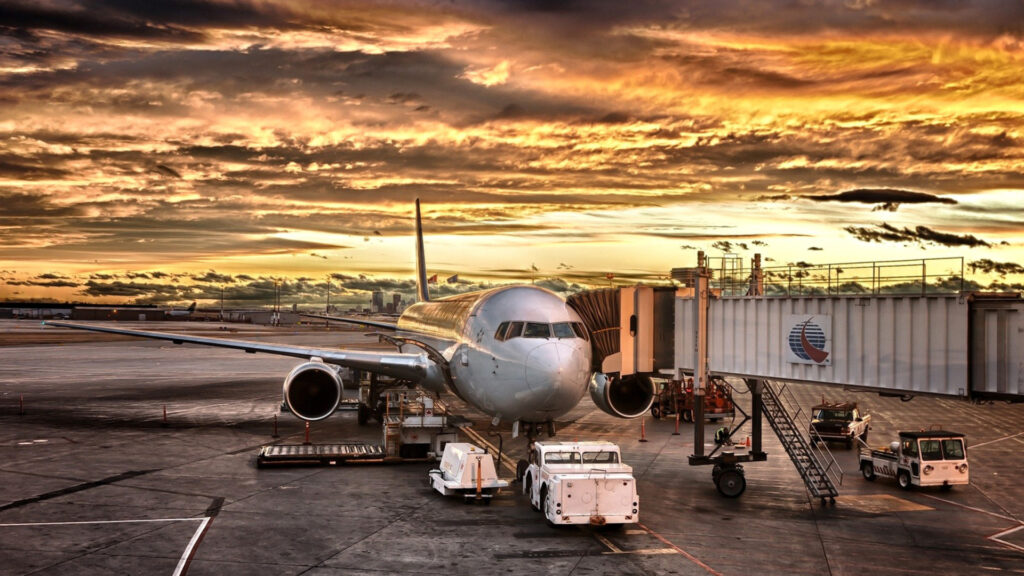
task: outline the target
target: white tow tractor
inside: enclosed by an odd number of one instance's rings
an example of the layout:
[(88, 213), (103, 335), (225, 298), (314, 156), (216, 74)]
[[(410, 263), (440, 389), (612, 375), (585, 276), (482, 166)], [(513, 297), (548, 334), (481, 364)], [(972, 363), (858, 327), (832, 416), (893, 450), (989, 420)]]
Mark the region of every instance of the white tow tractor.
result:
[(484, 450), (472, 444), (466, 443), (446, 443), (444, 450), (440, 468), (429, 471), (428, 478), (431, 487), (443, 495), (462, 495), (466, 502), (481, 501), (487, 505), (497, 490), (508, 486), (508, 482), (497, 477), (492, 456)]
[(598, 525), (635, 523), (639, 521), (638, 510), (639, 500), (631, 467), (621, 463), (619, 446), (608, 442), (535, 442), (530, 462), (521, 461), (517, 474), (523, 483), (523, 492), (530, 497), (531, 505), (535, 510), (542, 510), (549, 524), (583, 524)]
[(967, 485), (969, 481), (965, 434), (941, 430), (899, 431), (899, 441), (893, 442), (886, 448), (862, 451), (860, 455), (860, 468), (865, 479), (872, 481), (879, 475), (895, 479), (901, 488), (908, 489), (914, 486), (940, 486), (945, 490), (954, 485)]

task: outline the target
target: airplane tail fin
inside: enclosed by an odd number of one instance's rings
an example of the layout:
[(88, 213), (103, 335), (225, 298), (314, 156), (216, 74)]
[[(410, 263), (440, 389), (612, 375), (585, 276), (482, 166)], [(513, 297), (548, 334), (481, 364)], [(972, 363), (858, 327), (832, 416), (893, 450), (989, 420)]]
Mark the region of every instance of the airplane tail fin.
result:
[(417, 269), (417, 295), (419, 300), (424, 302), (429, 301), (428, 284), (426, 273), (425, 257), (420, 208), (420, 200), (417, 198), (415, 203), (416, 207), (416, 226), (417, 260), (416, 265)]
[(195, 300), (187, 309), (190, 313), (195, 311), (197, 304)]

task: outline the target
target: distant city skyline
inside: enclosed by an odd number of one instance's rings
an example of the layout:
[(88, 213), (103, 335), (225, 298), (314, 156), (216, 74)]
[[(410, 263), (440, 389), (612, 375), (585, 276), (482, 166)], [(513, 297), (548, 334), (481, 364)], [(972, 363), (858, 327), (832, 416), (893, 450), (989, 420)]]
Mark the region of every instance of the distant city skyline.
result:
[(193, 301), (271, 304), (277, 282), (287, 303), (325, 304), (329, 277), (332, 304), (369, 303), (373, 290), (413, 295), (412, 203), (422, 198), (428, 267), (443, 280), (431, 288), (438, 296), (507, 282), (536, 282), (562, 292), (617, 283), (665, 282), (671, 268), (693, 266), (698, 249), (712, 257), (765, 255), (764, 266), (962, 257), (970, 279), (982, 288), (1024, 290), (1024, 3), (987, 0), (948, 3), (825, 0), (821, 2), (356, 2), (191, 2), (128, 3), (111, 0), (8, 1), (0, 12), (0, 137), (0, 300), (183, 304)]

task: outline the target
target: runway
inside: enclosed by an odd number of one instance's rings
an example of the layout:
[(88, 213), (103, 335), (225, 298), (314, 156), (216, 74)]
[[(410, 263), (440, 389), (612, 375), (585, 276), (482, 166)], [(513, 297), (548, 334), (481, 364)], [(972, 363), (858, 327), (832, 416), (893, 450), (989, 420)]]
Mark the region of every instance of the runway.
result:
[[(645, 420), (647, 442), (640, 442), (641, 424), (604, 415), (587, 398), (558, 425), (558, 439), (608, 439), (621, 445), (625, 462), (633, 466), (641, 499), (640, 524), (622, 529), (550, 527), (513, 485), (486, 508), (443, 497), (427, 488), (428, 463), (257, 469), (253, 458), (261, 444), (303, 441), (303, 423), (279, 410), (282, 380), (297, 359), (143, 340), (59, 337), (68, 331), (39, 327), (39, 322), (2, 320), (0, 330), (0, 575), (41, 574), (374, 574), (683, 574), (1024, 574), (1024, 407), (1000, 402), (977, 404), (954, 398), (918, 397), (909, 402), (835, 388), (790, 385), (806, 410), (823, 397), (855, 401), (872, 417), (871, 444), (889, 443), (898, 430), (936, 426), (967, 433), (972, 485), (945, 492), (929, 489), (902, 491), (890, 480), (865, 481), (857, 471), (856, 451), (832, 445), (846, 474), (835, 506), (824, 506), (808, 494), (794, 466), (765, 424), (767, 462), (746, 464), (747, 491), (738, 499), (725, 499), (716, 492), (708, 467), (689, 467), (694, 424), (683, 424), (674, 436), (674, 420)], [(378, 346), (359, 331), (304, 327), (254, 328), (228, 335), (216, 324), (167, 322), (154, 330), (203, 330), (208, 334), (304, 345)], [(311, 427), (311, 441), (380, 440), (378, 425), (360, 427), (353, 412), (342, 412)], [(453, 410), (476, 423), (464, 440), (498, 443), (487, 418), (446, 397)], [(524, 454), (525, 440), (512, 438), (505, 422), (502, 450), (514, 460)], [(711, 440), (715, 424), (706, 424), (705, 437)], [(275, 416), (280, 439), (272, 438)]]

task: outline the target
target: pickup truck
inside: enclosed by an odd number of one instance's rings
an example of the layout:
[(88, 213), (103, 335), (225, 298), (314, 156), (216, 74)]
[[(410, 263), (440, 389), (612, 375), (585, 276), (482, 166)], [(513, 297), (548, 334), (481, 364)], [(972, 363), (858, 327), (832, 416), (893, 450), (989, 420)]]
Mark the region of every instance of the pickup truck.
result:
[(969, 483), (969, 478), (965, 434), (941, 430), (899, 432), (899, 439), (885, 448), (862, 451), (859, 458), (861, 472), (866, 480), (873, 481), (877, 476), (894, 477), (901, 488), (908, 489), (914, 486), (940, 486), (945, 490), (954, 485), (965, 485)]
[(528, 462), (521, 472), (524, 494), (528, 495), (533, 509), (542, 511), (549, 524), (583, 524), (598, 525), (635, 523), (639, 521), (638, 509), (639, 500), (631, 467), (621, 463), (619, 446), (608, 442), (535, 442)]
[(844, 442), (847, 448), (852, 448), (855, 439), (859, 438), (863, 442), (867, 442), (870, 419), (870, 415), (861, 414), (855, 402), (824, 403), (813, 406), (809, 430), (809, 437), (812, 444), (821, 441), (837, 441)]

